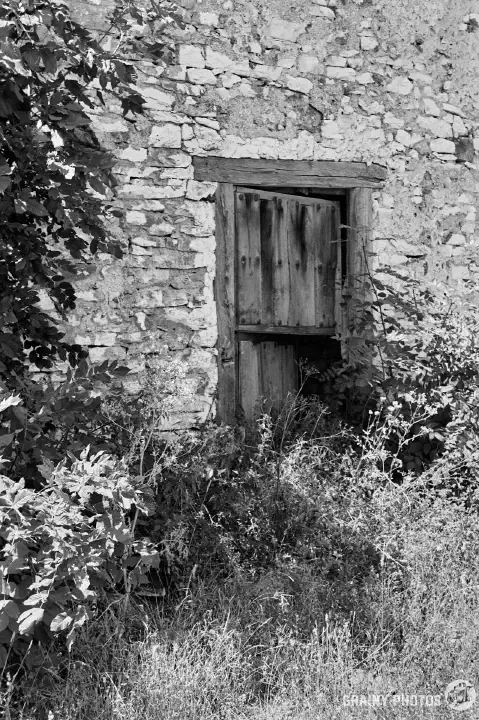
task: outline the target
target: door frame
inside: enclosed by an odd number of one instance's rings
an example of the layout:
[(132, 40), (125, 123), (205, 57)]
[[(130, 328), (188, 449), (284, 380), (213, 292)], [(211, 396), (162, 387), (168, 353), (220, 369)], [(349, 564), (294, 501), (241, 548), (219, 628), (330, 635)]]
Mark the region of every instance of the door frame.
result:
[(338, 330), (343, 340), (345, 356), (348, 352), (347, 341), (348, 330), (355, 324), (355, 316), (350, 301), (352, 297), (360, 299), (364, 294), (364, 278), (366, 270), (364, 249), (369, 245), (372, 228), (372, 192), (382, 188), (386, 177), (386, 169), (381, 165), (346, 162), (248, 159), (243, 158), (193, 157), (194, 180), (216, 182), (216, 268), (215, 291), (217, 311), (218, 337), (217, 349), (218, 357), (217, 420), (232, 426), (236, 421), (237, 376), (237, 359), (235, 329), (235, 211), (234, 192), (235, 186), (262, 186), (305, 187), (317, 190), (328, 189), (347, 189), (347, 253), (346, 280), (342, 290), (341, 317)]

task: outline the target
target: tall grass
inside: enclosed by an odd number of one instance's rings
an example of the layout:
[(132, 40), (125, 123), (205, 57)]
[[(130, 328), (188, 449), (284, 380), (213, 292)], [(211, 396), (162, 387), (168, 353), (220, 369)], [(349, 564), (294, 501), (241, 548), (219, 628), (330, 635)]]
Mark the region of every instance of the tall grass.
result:
[[(284, 720), (324, 720), (377, 717), (401, 720), (422, 715), (432, 718), (458, 717), (444, 700), (444, 688), (454, 679), (466, 679), (479, 689), (479, 518), (442, 488), (447, 466), (446, 456), (416, 478), (406, 477), (400, 485), (393, 482), (394, 466), (378, 423), (360, 443), (356, 435), (316, 413), (312, 427), (304, 413), (297, 427), (264, 419), (260, 439), (253, 449), (242, 448), (236, 466), (228, 466), (227, 481), (254, 492), (254, 505), (239, 517), (233, 502), (227, 520), (218, 513), (209, 518), (227, 552), (219, 573), (209, 563), (191, 573), (172, 601), (137, 596), (125, 618), (111, 597), (101, 612), (85, 629), (65, 662), (24, 679), (23, 696), (10, 710), (12, 718), (60, 720)], [(440, 703), (421, 707), (388, 699), (386, 706), (351, 706), (351, 697), (376, 695), (439, 696)], [(271, 542), (275, 553), (258, 554), (258, 544)], [(478, 705), (460, 714), (464, 718), (477, 718)], [(259, 528), (247, 524), (259, 506)], [(185, 538), (181, 549), (183, 560), (186, 546), (193, 552), (191, 537)], [(214, 512), (203, 496), (203, 505), (194, 512)], [(200, 463), (189, 450), (188, 463)], [(191, 532), (199, 532), (197, 518)], [(269, 559), (262, 566), (257, 558)], [(252, 572), (251, 557), (257, 562)]]

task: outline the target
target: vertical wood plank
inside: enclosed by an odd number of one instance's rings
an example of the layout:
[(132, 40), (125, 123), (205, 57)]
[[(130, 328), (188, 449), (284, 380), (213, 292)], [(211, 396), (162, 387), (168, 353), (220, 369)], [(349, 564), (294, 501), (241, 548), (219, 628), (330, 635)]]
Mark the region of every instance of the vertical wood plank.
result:
[(295, 394), (297, 391), (299, 386), (298, 367), (296, 361), (295, 345), (289, 344), (290, 345), (280, 345), (281, 353), (282, 383), (281, 392), (282, 404), (286, 401), (288, 394)]
[(317, 237), (316, 274), (315, 282), (316, 298), (316, 327), (334, 327), (335, 299), (335, 285), (337, 261), (337, 244), (333, 240), (334, 226), (332, 213), (340, 211), (329, 205), (316, 207), (315, 220), (315, 233)]
[(276, 207), (272, 199), (260, 199), (260, 233), (261, 255), (261, 273), (262, 295), (262, 323), (267, 324), (273, 324), (273, 266), (274, 246), (277, 230), (277, 226)]
[(281, 394), (281, 370), (280, 359), (278, 351), (278, 346), (276, 342), (268, 341), (260, 343), (261, 385), (261, 393), (264, 399), (264, 410), (269, 413), (273, 408), (277, 408), (280, 402), (279, 398)]
[(237, 318), (238, 324), (256, 324), (261, 322), (261, 310), (262, 304), (261, 277), (260, 214), (260, 196), (255, 193), (235, 192), (236, 260)]
[(288, 325), (290, 295), (289, 272), (289, 242), (288, 233), (291, 201), (289, 199), (275, 198), (274, 200), (275, 210), (274, 214), (277, 219), (277, 225), (273, 239), (273, 255), (272, 264), (273, 286), (273, 325)]
[(295, 350), (293, 345), (280, 344), (272, 341), (261, 342), (260, 368), (261, 385), (260, 391), (264, 398), (265, 408), (269, 412), (273, 409), (277, 411), (281, 410), (289, 392), (294, 393), (297, 389), (297, 367), (295, 361)]
[(259, 360), (260, 352), (260, 344), (249, 341), (239, 341), (238, 364), (239, 375), (238, 401), (239, 409), (243, 412), (245, 420), (253, 420), (260, 396), (260, 364)]
[(368, 298), (368, 283), (367, 252), (370, 245), (372, 226), (373, 207), (372, 202), (372, 189), (359, 187), (351, 189), (348, 199), (348, 234), (347, 275), (345, 286), (343, 312), (343, 336), (341, 342), (342, 357), (350, 358), (349, 335), (360, 322), (363, 315), (363, 309), (362, 305)]
[(315, 277), (316, 239), (314, 229), (314, 215), (315, 205), (306, 204), (293, 200), (290, 205), (290, 222), (288, 230), (289, 246), (289, 268), (290, 272), (289, 283), (290, 299), (287, 325), (292, 326), (315, 326)]
[(333, 245), (332, 252), (335, 256), (336, 269), (334, 283), (334, 324), (336, 328), (336, 332), (342, 332), (343, 318), (343, 309), (342, 305), (343, 297), (343, 282), (344, 276), (342, 250), (341, 227), (341, 210), (339, 204), (332, 214), (331, 228)]
[(218, 333), (218, 391), (217, 414), (218, 420), (230, 424), (234, 424), (235, 420), (236, 386), (236, 354), (235, 331), (235, 275), (234, 260), (235, 256), (234, 217), (234, 195), (233, 184), (219, 182), (216, 193), (216, 275), (215, 284), (217, 311)]

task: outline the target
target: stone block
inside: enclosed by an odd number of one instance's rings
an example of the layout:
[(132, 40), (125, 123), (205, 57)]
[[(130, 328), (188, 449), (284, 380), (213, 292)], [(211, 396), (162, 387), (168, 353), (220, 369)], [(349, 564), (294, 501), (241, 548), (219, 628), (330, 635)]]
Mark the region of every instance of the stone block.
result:
[(208, 182), (200, 182), (193, 180), (189, 180), (187, 187), (186, 198), (190, 200), (199, 200), (213, 196), (215, 192), (217, 187), (216, 183)]
[(305, 78), (287, 76), (286, 85), (290, 90), (304, 94), (308, 94), (312, 90), (313, 86), (312, 82)]
[(137, 236), (131, 239), (132, 246), (133, 245), (135, 245), (144, 248), (155, 247), (156, 245), (155, 241), (154, 241), (149, 238), (141, 236)]
[(463, 234), (457, 233), (455, 233), (451, 235), (451, 236), (448, 240), (448, 244), (455, 246), (462, 246), (466, 244), (466, 239)]
[(164, 307), (163, 296), (163, 291), (155, 288), (144, 288), (136, 293), (131, 306), (138, 308), (157, 308)]
[(427, 114), (437, 117), (441, 116), (441, 111), (433, 99), (429, 98), (423, 98), (424, 107)]
[(387, 91), (393, 93), (406, 96), (410, 94), (413, 88), (413, 84), (407, 77), (403, 76), (396, 76), (386, 87)]
[(291, 42), (296, 42), (298, 38), (305, 30), (305, 25), (302, 23), (289, 22), (280, 18), (273, 18), (270, 22), (265, 31), (265, 34), (275, 39)]
[(181, 148), (181, 130), (178, 125), (171, 123), (166, 123), (162, 126), (153, 126), (148, 142), (149, 145), (154, 147)]
[(150, 235), (154, 235), (163, 237), (171, 235), (174, 231), (176, 227), (172, 224), (167, 222), (161, 222), (163, 223), (155, 224), (151, 225), (148, 231)]
[(375, 50), (378, 46), (378, 43), (375, 37), (367, 35), (360, 37), (360, 46), (362, 50), (369, 51)]
[(238, 88), (238, 90), (241, 95), (245, 97), (249, 97), (252, 98), (256, 97), (256, 93), (254, 89), (251, 84), (251, 83), (242, 81)]
[[(135, 181), (132, 183), (122, 186), (119, 195), (124, 198), (139, 198), (145, 200), (160, 199), (175, 198), (184, 197), (186, 190), (186, 181), (177, 181), (181, 184), (177, 186), (168, 185), (164, 186), (160, 185), (148, 185), (141, 181)], [(138, 207), (137, 203), (134, 204)]]
[(367, 85), (372, 84), (374, 83), (374, 79), (371, 73), (369, 72), (365, 72), (357, 75), (356, 80), (356, 82), (362, 85)]
[(220, 52), (215, 51), (209, 47), (206, 47), (206, 58), (205, 62), (207, 68), (219, 72), (224, 72), (228, 71), (235, 61), (225, 54)]
[(127, 147), (119, 152), (118, 155), (119, 159), (128, 161), (136, 163), (141, 163), (147, 159), (147, 151), (145, 148), (141, 148)]
[(419, 117), (417, 120), (418, 124), (433, 135), (439, 138), (449, 138), (453, 137), (452, 126), (444, 120), (429, 116), (424, 117)]
[(454, 136), (457, 137), (466, 136), (468, 133), (468, 129), (463, 120), (459, 116), (454, 116), (452, 124), (453, 132)]
[(199, 12), (199, 24), (214, 27), (218, 25), (219, 18), (217, 13), (211, 12)]
[(126, 213), (126, 220), (127, 224), (132, 225), (146, 225), (147, 219), (145, 213), (135, 210), (131, 210)]
[(328, 20), (335, 20), (336, 16), (334, 11), (330, 8), (322, 6), (314, 6), (309, 8), (309, 12), (312, 16), (321, 17)]
[(410, 147), (411, 143), (411, 135), (409, 132), (402, 130), (404, 129), (399, 129), (396, 134), (396, 141), (407, 147)]
[(214, 129), (203, 126), (196, 126), (196, 137), (199, 147), (205, 150), (212, 150), (220, 147), (222, 143), (222, 138)]
[(356, 78), (356, 71), (352, 68), (343, 67), (328, 66), (326, 69), (326, 77), (332, 79), (336, 79), (350, 81), (354, 81)]
[(216, 77), (212, 71), (206, 68), (200, 69), (193, 68), (187, 70), (187, 79), (189, 82), (201, 85), (216, 85)]
[(278, 81), (282, 73), (282, 68), (266, 65), (257, 65), (253, 71), (252, 76), (258, 78), (265, 79), (272, 82)]
[(175, 96), (159, 89), (150, 85), (145, 86), (143, 85), (140, 89), (141, 94), (145, 99), (147, 108), (162, 110), (167, 110), (171, 108), (175, 100)]
[(205, 68), (205, 61), (202, 49), (201, 47), (192, 45), (181, 45), (179, 48), (179, 64), (188, 68)]
[(185, 290), (181, 290), (170, 288), (164, 289), (163, 295), (164, 307), (177, 307), (189, 304), (188, 303), (188, 295)]
[(430, 147), (433, 152), (440, 153), (451, 153), (451, 154), (455, 152), (455, 145), (452, 141), (445, 139), (436, 139), (431, 141)]
[(298, 63), (298, 68), (300, 73), (312, 73), (318, 70), (319, 66), (319, 60), (317, 57), (310, 55), (303, 54), (299, 56)]
[(336, 67), (346, 67), (347, 61), (346, 57), (335, 55), (330, 55), (332, 56), (327, 56), (325, 60), (326, 65)]
[(328, 120), (324, 121), (321, 129), (323, 138), (338, 138), (342, 137), (340, 129), (338, 123), (335, 121)]

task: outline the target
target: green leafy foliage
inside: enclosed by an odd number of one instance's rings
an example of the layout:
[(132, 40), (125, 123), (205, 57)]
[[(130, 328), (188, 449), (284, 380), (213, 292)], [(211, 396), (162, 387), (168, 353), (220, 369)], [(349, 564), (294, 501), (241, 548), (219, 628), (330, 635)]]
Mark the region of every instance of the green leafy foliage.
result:
[(403, 472), (420, 472), (445, 452), (456, 454), (457, 469), (450, 478), (449, 485), (458, 487), (477, 482), (477, 461), (479, 377), (479, 352), (477, 341), (479, 326), (476, 301), (470, 288), (453, 288), (383, 266), (367, 277), (369, 300), (357, 304), (356, 310), (361, 318), (349, 339), (351, 354), (349, 365), (340, 367), (333, 390), (343, 398), (352, 397), (356, 420), (366, 409), (364, 425), (368, 424), (368, 411), (379, 409), (384, 419), (394, 417), (397, 424), (405, 423), (409, 428), (409, 438), (403, 438), (400, 431), (395, 435), (389, 426), (388, 440), (400, 454)]
[(78, 459), (69, 458), (52, 469), (44, 468), (44, 487), (39, 491), (28, 489), (22, 480), (16, 482), (4, 476), (0, 478), (0, 667), (24, 662), (29, 668), (41, 663), (39, 644), (48, 644), (55, 635), (62, 634), (69, 649), (78, 630), (94, 613), (97, 600), (106, 591), (121, 587), (128, 594), (138, 586), (147, 583), (146, 571), (158, 564), (158, 555), (149, 540), (135, 536), (138, 515), (148, 513), (148, 489), (129, 476), (125, 464), (101, 452), (91, 455), (87, 446)]
[[(130, 2), (118, 3), (114, 9), (109, 30), (101, 37), (95, 36), (72, 18), (66, 5), (46, 0), (3, 0), (0, 5), (0, 379), (16, 393), (19, 379), (30, 365), (49, 370), (58, 357), (75, 366), (86, 354), (80, 346), (65, 343), (55, 319), (40, 310), (39, 291), (49, 296), (59, 317), (75, 306), (75, 292), (71, 281), (76, 271), (75, 262), (97, 251), (108, 252), (121, 258), (122, 249), (108, 234), (107, 225), (119, 212), (111, 201), (115, 183), (112, 171), (115, 159), (99, 145), (88, 112), (105, 103), (106, 94), (121, 102), (127, 122), (143, 111), (144, 99), (131, 87), (135, 79), (135, 67), (127, 60), (129, 53), (141, 48), (144, 55), (150, 46), (157, 63), (167, 55), (167, 45), (160, 41), (128, 40), (127, 31), (132, 24), (151, 23), (157, 30), (180, 20), (169, 2), (141, 12)], [(120, 33), (120, 41), (110, 50), (110, 40)]]
[(113, 431), (102, 411), (102, 394), (108, 392), (114, 396), (113, 384), (128, 372), (128, 368), (121, 366), (115, 361), (106, 361), (100, 365), (92, 366), (82, 359), (77, 368), (68, 370), (65, 381), (58, 385), (50, 381), (42, 383), (23, 378), (19, 384), (21, 393), (12, 399), (6, 391), (0, 392), (0, 464), (13, 480), (25, 478), (29, 487), (41, 488), (43, 484), (42, 466), (46, 464), (52, 467), (64, 459), (67, 452), (77, 455), (89, 444), (97, 450), (115, 452), (117, 445), (113, 440)]

